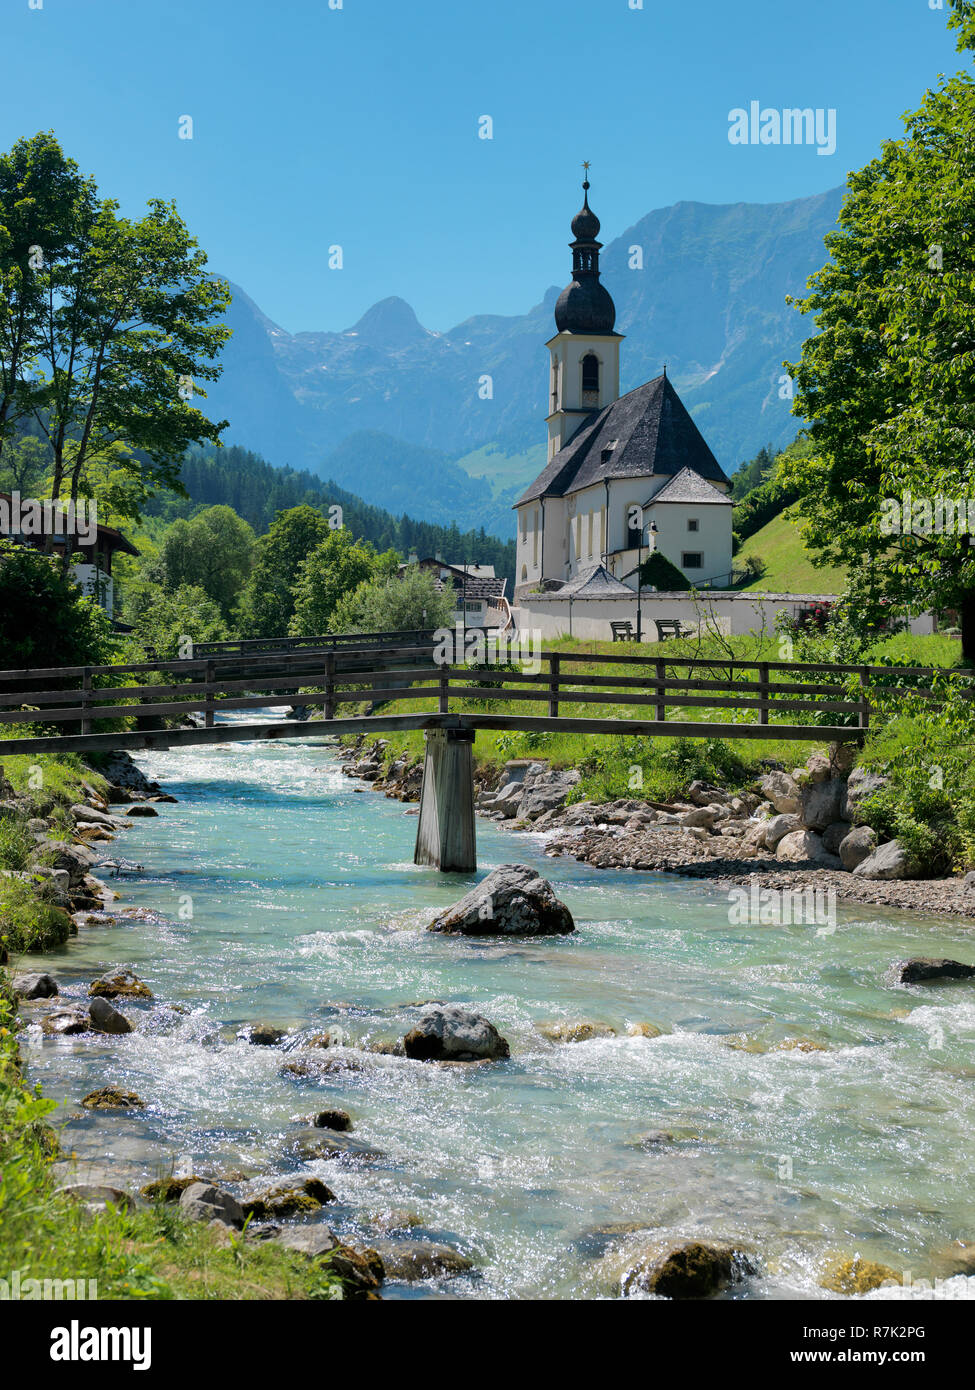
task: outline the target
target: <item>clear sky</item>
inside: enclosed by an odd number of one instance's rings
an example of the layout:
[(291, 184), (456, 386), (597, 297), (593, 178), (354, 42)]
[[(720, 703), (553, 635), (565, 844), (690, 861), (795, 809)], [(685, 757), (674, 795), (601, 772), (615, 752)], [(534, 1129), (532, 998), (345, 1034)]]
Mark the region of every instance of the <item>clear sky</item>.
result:
[[(269, 316), (290, 331), (347, 328), (376, 300), (395, 293), (411, 302), (425, 326), (446, 330), (473, 313), (522, 313), (568, 276), (568, 222), (578, 207), (581, 160), (592, 160), (592, 201), (608, 241), (651, 210), (682, 200), (775, 202), (830, 189), (870, 158), (939, 74), (963, 67), (936, 0), (646, 0), (538, 0), (340, 0), (246, 0), (40, 0), (0, 0), (0, 148), (40, 129), (53, 128), (69, 154), (132, 214), (151, 196), (172, 197), (218, 271), (243, 286)], [(729, 112), (754, 100), (766, 107), (836, 108), (837, 149), (830, 157), (809, 146), (734, 146), (728, 141)], [(328, 247), (343, 247), (343, 269), (328, 269)], [(193, 140), (177, 138), (182, 116), (193, 117)], [(493, 140), (477, 138), (482, 115), (493, 120)]]

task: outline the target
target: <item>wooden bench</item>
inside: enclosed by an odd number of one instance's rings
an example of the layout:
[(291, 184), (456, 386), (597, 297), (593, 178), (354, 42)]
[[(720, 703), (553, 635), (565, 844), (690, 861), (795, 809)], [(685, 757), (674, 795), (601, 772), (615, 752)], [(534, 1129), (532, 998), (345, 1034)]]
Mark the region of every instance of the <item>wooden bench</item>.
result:
[(691, 636), (691, 631), (684, 628), (679, 620), (654, 619), (659, 642), (663, 642), (671, 638), (679, 638)]
[(627, 621), (611, 621), (612, 641), (636, 641), (636, 634), (631, 623), (628, 619)]

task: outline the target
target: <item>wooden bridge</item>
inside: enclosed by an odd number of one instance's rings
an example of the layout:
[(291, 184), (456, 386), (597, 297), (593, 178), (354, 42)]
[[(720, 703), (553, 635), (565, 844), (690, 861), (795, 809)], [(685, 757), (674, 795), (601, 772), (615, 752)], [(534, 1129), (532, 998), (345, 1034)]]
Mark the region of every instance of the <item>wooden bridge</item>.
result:
[[(282, 639), (280, 643), (211, 644), (187, 659), (120, 665), (0, 671), (0, 724), (13, 735), (0, 739), (0, 755), (169, 748), (203, 744), (423, 729), (427, 741), (416, 860), (449, 870), (474, 868), (473, 739), (478, 729), (698, 738), (845, 741), (862, 739), (870, 723), (872, 687), (896, 679), (898, 692), (934, 699), (932, 668), (819, 665), (698, 658), (542, 651), (536, 672), (498, 667), (434, 666), (430, 633), (398, 634), (400, 642), (373, 642), (372, 635), (350, 639)], [(282, 705), (320, 711), (320, 717), (224, 721), (220, 718)], [(606, 675), (579, 666), (618, 668)], [(391, 701), (416, 709), (384, 710)]]

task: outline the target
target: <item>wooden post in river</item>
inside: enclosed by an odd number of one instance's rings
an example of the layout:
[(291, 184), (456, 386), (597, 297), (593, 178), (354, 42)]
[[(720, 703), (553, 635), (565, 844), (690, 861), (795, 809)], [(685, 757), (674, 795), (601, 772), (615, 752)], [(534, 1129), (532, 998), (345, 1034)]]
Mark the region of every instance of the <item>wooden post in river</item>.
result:
[(439, 729), (425, 732), (425, 751), (420, 810), (414, 859), (415, 864), (430, 865), (444, 872), (473, 872), (476, 868), (476, 847), (473, 784), (473, 755), (474, 731), (465, 729)]

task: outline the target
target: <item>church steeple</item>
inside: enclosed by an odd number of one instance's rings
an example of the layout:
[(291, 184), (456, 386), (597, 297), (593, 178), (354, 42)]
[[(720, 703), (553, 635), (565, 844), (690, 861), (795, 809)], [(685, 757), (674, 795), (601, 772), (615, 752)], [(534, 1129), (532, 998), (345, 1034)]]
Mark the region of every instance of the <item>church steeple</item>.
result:
[(571, 227), (574, 239), (570, 244), (573, 253), (572, 280), (559, 297), (555, 311), (556, 326), (559, 332), (604, 334), (613, 332), (615, 324), (615, 306), (611, 296), (600, 281), (599, 254), (602, 244), (597, 240), (601, 222), (588, 205), (589, 179), (587, 162), (583, 165), (587, 175), (583, 184), (584, 196), (583, 207), (572, 220)]
[(586, 162), (583, 206), (572, 220), (572, 282), (562, 291), (555, 308), (557, 335), (548, 342), (551, 361), (550, 408), (548, 418), (550, 459), (586, 420), (619, 397), (619, 344), (622, 336), (615, 332), (615, 304), (600, 280), (599, 255), (602, 245), (598, 239), (601, 223), (588, 204), (589, 182)]

